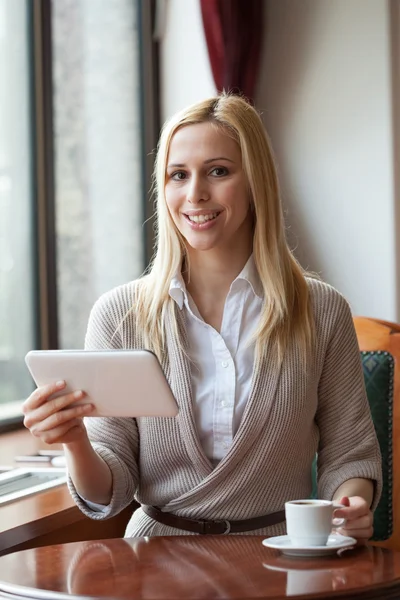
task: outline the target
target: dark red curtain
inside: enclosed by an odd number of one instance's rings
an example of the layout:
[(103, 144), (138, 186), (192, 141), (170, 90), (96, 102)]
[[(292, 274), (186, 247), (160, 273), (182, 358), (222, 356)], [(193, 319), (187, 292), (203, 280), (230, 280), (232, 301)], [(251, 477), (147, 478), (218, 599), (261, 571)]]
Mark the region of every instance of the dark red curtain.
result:
[(218, 91), (232, 91), (236, 93), (242, 93), (252, 100), (257, 79), (262, 44), (263, 22), (263, 0), (200, 0), (203, 22), (213, 76)]

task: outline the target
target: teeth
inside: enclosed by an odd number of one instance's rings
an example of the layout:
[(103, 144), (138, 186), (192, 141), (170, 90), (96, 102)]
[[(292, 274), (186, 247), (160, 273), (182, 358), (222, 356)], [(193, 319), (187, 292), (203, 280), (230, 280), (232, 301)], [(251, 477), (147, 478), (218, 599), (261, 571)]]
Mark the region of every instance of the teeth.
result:
[(196, 223), (203, 223), (214, 219), (218, 216), (218, 212), (206, 215), (191, 215), (193, 216), (188, 215), (189, 220)]

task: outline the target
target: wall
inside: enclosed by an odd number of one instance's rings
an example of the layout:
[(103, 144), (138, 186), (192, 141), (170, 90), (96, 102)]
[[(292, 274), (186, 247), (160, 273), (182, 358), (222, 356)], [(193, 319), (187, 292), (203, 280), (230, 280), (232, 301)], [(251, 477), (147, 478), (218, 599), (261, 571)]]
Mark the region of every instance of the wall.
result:
[[(349, 299), (354, 313), (400, 321), (397, 308), (395, 214), (393, 174), (393, 138), (389, 2), (382, 0), (265, 0), (265, 41), (256, 104), (262, 112), (278, 161), (290, 242), (304, 266), (321, 274), (324, 279), (339, 289)], [(198, 0), (168, 0), (161, 57), (163, 119), (189, 103), (214, 93)]]
[(297, 245), (297, 254), (303, 265), (322, 274), (323, 278), (340, 289), (349, 300), (355, 313), (397, 320), (396, 282), (392, 134), (389, 7), (386, 0), (268, 0), (265, 28), (265, 47), (257, 103), (264, 112), (263, 117), (273, 142), (279, 165), (291, 242)]

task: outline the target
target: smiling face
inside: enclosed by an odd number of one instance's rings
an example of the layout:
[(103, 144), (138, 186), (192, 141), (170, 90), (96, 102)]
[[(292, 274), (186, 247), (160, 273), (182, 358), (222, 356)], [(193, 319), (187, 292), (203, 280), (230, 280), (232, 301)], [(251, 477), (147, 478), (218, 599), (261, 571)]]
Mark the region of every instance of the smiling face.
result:
[(242, 167), (242, 159), (239, 146), (233, 139), (208, 122), (182, 127), (174, 134), (169, 147), (165, 185), (165, 197), (170, 214), (175, 224), (187, 243), (188, 252), (218, 249), (241, 251), (248, 254), (252, 244), (252, 217), (250, 209), (250, 194)]

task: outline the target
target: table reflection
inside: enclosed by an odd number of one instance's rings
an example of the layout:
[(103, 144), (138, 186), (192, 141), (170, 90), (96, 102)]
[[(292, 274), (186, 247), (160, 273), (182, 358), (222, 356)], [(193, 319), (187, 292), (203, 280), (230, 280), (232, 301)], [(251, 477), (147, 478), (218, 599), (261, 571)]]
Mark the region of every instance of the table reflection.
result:
[[(116, 555), (105, 542), (87, 542), (74, 553), (67, 570), (67, 589), (70, 594), (83, 595), (88, 595), (93, 594), (106, 596), (111, 595), (119, 588), (121, 588), (121, 582), (118, 581), (118, 566), (115, 561)], [(124, 565), (128, 565), (130, 560), (136, 558), (129, 543), (124, 545), (121, 539), (122, 558)], [(121, 560), (121, 554), (118, 552), (119, 560)]]
[(112, 552), (107, 542), (89, 542), (79, 548), (70, 563), (68, 570), (68, 592), (72, 594), (113, 596), (124, 597), (132, 594), (141, 598), (163, 598), (168, 597), (168, 589), (173, 590), (174, 597), (196, 597), (200, 589), (202, 597), (223, 598), (232, 593), (232, 587), (236, 588), (234, 597), (243, 597), (256, 592), (256, 587), (246, 567), (232, 569), (232, 562), (244, 556), (252, 555), (257, 566), (261, 565), (260, 561), (263, 554), (263, 547), (254, 550), (254, 544), (246, 543), (245, 538), (239, 543), (230, 543), (229, 538), (208, 538), (206, 545), (198, 545), (198, 537), (150, 538), (130, 539), (114, 541)]
[(340, 556), (329, 559), (317, 559), (311, 560), (285, 557), (281, 555), (274, 555), (262, 564), (270, 571), (286, 574), (286, 596), (292, 596), (303, 594), (311, 594), (335, 592), (342, 590), (370, 587), (382, 581), (385, 576), (390, 579), (390, 562), (384, 560), (383, 549), (375, 547), (367, 547), (343, 552)]
[(195, 536), (167, 538), (147, 538), (114, 540), (111, 546), (109, 542), (88, 542), (80, 545), (72, 556), (68, 567), (67, 588), (70, 594), (147, 598), (235, 598), (268, 596), (274, 588), (278, 592), (285, 590), (287, 596), (318, 593), (326, 593), (348, 589), (364, 588), (382, 580), (384, 567), (383, 550), (371, 547), (346, 552), (340, 556), (317, 558), (288, 558), (263, 547), (260, 540), (240, 536), (199, 538)]

